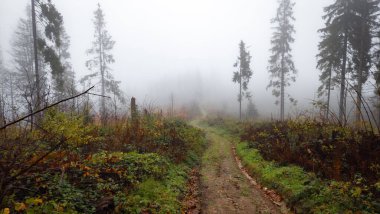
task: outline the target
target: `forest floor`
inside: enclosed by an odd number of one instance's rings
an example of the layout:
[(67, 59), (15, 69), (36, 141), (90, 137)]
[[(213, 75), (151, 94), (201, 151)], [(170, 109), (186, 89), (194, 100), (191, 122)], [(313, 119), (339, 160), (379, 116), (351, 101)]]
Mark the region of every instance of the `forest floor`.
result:
[(202, 126), (195, 122), (192, 124), (203, 129), (209, 142), (208, 148), (206, 150), (202, 159), (202, 164), (200, 172), (201, 206), (202, 213), (251, 213), (283, 213), (280, 208), (273, 203), (265, 194), (264, 191), (253, 185), (247, 177), (243, 173), (239, 167), (234, 155), (233, 148), (233, 143), (220, 134), (215, 128), (213, 128)]

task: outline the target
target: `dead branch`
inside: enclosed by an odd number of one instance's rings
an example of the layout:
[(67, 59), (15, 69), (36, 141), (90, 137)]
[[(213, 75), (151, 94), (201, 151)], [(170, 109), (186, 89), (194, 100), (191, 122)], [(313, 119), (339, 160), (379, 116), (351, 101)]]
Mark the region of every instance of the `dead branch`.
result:
[(0, 130), (3, 130), (7, 128), (7, 127), (20, 122), (26, 119), (27, 118), (44, 111), (57, 105), (64, 102), (68, 101), (72, 99), (74, 99), (83, 95), (89, 93), (89, 91), (93, 89), (96, 86), (93, 86), (91, 87), (85, 91), (81, 93), (71, 97), (67, 98), (64, 99), (52, 104), (41, 109), (31, 113), (25, 116), (7, 124), (6, 124), (0, 128)]

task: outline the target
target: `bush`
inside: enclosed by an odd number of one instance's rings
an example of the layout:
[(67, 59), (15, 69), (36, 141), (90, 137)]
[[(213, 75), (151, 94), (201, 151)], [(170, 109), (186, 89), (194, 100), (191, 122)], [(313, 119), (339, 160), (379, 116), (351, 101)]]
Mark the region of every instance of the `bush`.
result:
[(292, 121), (269, 123), (260, 126), (252, 125), (246, 128), (244, 133), (241, 138), (244, 141), (248, 141), (251, 148), (257, 148), (266, 160), (274, 160), (282, 164), (295, 164), (302, 167), (307, 170), (315, 173), (322, 178), (332, 179), (340, 181), (353, 181), (358, 174), (365, 179), (367, 183), (373, 185), (380, 179), (380, 137), (370, 133), (364, 132), (359, 132), (332, 124), (326, 124), (310, 120), (304, 121)]
[[(71, 116), (53, 110), (46, 113), (39, 128), (25, 134), (16, 128), (12, 135), (6, 135), (13, 138), (2, 139), (0, 145), (3, 150), (0, 151), (2, 157), (16, 157), (15, 154), (24, 155), (19, 159), (4, 159), (1, 164), (13, 166), (8, 174), (9, 179), (20, 171), (24, 173), (20, 174), (10, 183), (12, 187), (7, 193), (1, 192), (4, 197), (0, 210), (14, 212), (14, 211), (27, 213), (106, 213), (106, 212), (125, 212), (144, 211), (153, 213), (175, 213), (181, 210), (180, 197), (186, 192), (187, 175), (191, 168), (197, 166), (206, 141), (202, 131), (188, 125), (182, 120), (168, 120), (161, 117), (149, 116), (149, 115), (139, 118), (137, 122), (127, 120), (110, 123), (108, 126), (98, 127), (91, 124), (85, 124), (81, 117)], [(13, 152), (14, 146), (18, 146), (18, 149)], [(16, 163), (9, 162), (8, 160), (16, 160)], [(23, 143), (17, 144), (20, 138)], [(34, 139), (35, 143), (28, 142)]]

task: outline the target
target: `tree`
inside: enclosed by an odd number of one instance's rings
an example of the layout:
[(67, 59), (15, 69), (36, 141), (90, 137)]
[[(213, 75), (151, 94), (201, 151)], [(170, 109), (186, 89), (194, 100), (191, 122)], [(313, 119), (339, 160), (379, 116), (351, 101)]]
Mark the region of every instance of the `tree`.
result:
[(362, 92), (363, 86), (368, 79), (369, 75), (369, 71), (372, 66), (372, 57), (371, 53), (373, 36), (376, 25), (377, 18), (379, 10), (379, 0), (358, 0), (353, 2), (355, 3), (356, 17), (354, 24), (353, 22), (354, 30), (354, 34), (352, 43), (353, 49), (352, 60), (354, 64), (354, 70), (353, 76), (355, 84), (354, 86), (357, 94), (356, 103), (356, 121), (360, 127), (362, 119), (362, 114), (361, 110), (362, 106)]
[(105, 27), (106, 27), (105, 23), (104, 14), (99, 4), (98, 5), (98, 9), (94, 13), (95, 17), (93, 21), (95, 28), (94, 36), (93, 47), (88, 50), (87, 53), (94, 56), (85, 63), (87, 67), (92, 73), (82, 78), (81, 81), (82, 83), (86, 81), (90, 80), (96, 77), (100, 78), (101, 87), (101, 91), (100, 104), (101, 102), (100, 110), (101, 120), (102, 124), (105, 124), (107, 116), (107, 111), (105, 97), (108, 92), (110, 92), (117, 96), (119, 100), (124, 102), (121, 91), (118, 86), (120, 82), (114, 80), (112, 74), (110, 73), (111, 69), (110, 70), (109, 64), (114, 63), (114, 59), (112, 54), (110, 53), (113, 48), (115, 43), (112, 39)]
[[(49, 64), (52, 77), (58, 87), (59, 87), (63, 84), (60, 77), (64, 70), (64, 68), (61, 63), (58, 55), (56, 49), (61, 46), (61, 31), (63, 28), (63, 19), (62, 15), (58, 12), (51, 0), (31, 0), (31, 10), (33, 43), (34, 73), (35, 77), (36, 93), (36, 101), (37, 109), (41, 109), (42, 97), (40, 80), (41, 82), (38, 54), (42, 55), (45, 63)], [(40, 23), (44, 28), (44, 37), (38, 35), (37, 19), (38, 18)], [(39, 9), (39, 13), (37, 17), (36, 11), (36, 5)]]
[(61, 44), (59, 48), (58, 46), (57, 52), (60, 62), (63, 68), (63, 70), (61, 74), (56, 76), (55, 85), (54, 83), (57, 101), (67, 97), (72, 96), (77, 93), (77, 91), (75, 85), (75, 74), (72, 68), (70, 61), (69, 61), (71, 57), (69, 51), (70, 42), (70, 38), (67, 34), (65, 30), (62, 25), (61, 34)]
[(255, 104), (253, 103), (252, 99), (249, 99), (249, 101), (247, 107), (246, 115), (247, 119), (249, 119), (253, 120), (259, 117), (259, 114)]
[[(30, 113), (39, 108), (39, 104), (43, 101), (43, 96), (38, 96), (39, 93), (41, 95), (46, 94), (47, 86), (47, 80), (46, 65), (43, 59), (42, 54), (38, 54), (37, 57), (39, 68), (38, 74), (36, 74), (34, 56), (32, 17), (30, 7), (28, 5), (26, 9), (27, 14), (26, 18), (20, 18), (18, 24), (11, 41), (12, 47), (11, 51), (12, 61), (12, 65), (14, 66), (15, 76), (14, 78), (17, 80), (17, 92), (18, 96), (23, 98), (20, 101), (28, 112)], [(38, 37), (42, 37), (40, 31), (37, 31)]]
[(346, 122), (346, 90), (348, 67), (348, 61), (353, 62), (352, 76), (356, 82), (357, 102), (357, 119), (360, 120), (362, 101), (362, 87), (368, 77), (368, 72), (370, 67), (371, 29), (375, 22), (378, 2), (377, 0), (336, 0), (335, 2), (324, 9), (325, 15), (323, 17), (326, 21), (326, 27), (319, 30), (323, 35), (320, 45), (320, 52), (319, 57), (320, 59), (319, 68), (326, 70), (326, 67), (331, 66), (338, 70), (337, 74), (337, 78), (340, 82), (339, 117), (339, 121)]
[[(280, 97), (280, 119), (284, 121), (285, 109), (285, 87), (290, 85), (290, 81), (295, 82), (296, 79), (295, 76), (297, 72), (292, 58), (291, 50), (290, 44), (294, 42), (293, 33), (295, 33), (294, 27), (292, 23), (295, 19), (293, 15), (293, 8), (295, 4), (290, 0), (279, 0), (279, 5), (276, 16), (271, 22), (277, 25), (274, 27), (275, 31), (272, 37), (271, 41), (272, 47), (271, 49), (272, 55), (269, 60), (269, 64), (268, 68), (270, 75), (271, 80), (267, 88), (273, 88), (272, 93), (275, 97)], [(292, 101), (294, 99), (289, 99)], [(275, 102), (278, 104), (278, 101)]]
[(246, 51), (246, 47), (244, 42), (242, 40), (239, 45), (239, 49), (240, 51), (239, 56), (236, 63), (233, 65), (239, 69), (233, 73), (233, 82), (238, 83), (239, 85), (239, 93), (238, 97), (239, 107), (239, 115), (240, 121), (242, 118), (242, 113), (241, 109), (242, 101), (243, 97), (250, 98), (251, 96), (249, 92), (247, 92), (248, 88), (248, 85), (253, 73), (250, 67), (251, 57), (250, 53)]
[(321, 36), (322, 40), (319, 44), (319, 53), (317, 56), (318, 60), (317, 64), (317, 68), (320, 69), (321, 73), (319, 78), (322, 83), (318, 89), (318, 96), (321, 97), (327, 92), (327, 99), (325, 117), (327, 119), (329, 118), (330, 110), (331, 91), (334, 86), (338, 86), (339, 80), (339, 76), (337, 75), (337, 71), (341, 65), (341, 63), (338, 52), (339, 53), (341, 48), (335, 37), (335, 32), (323, 32), (323, 30), (319, 30), (324, 34)]
[(3, 89), (4, 81), (5, 83), (6, 70), (3, 64), (3, 61), (1, 49), (0, 50), (0, 126), (4, 125), (5, 123), (5, 102)]
[(346, 104), (345, 94), (346, 86), (347, 57), (348, 51), (350, 47), (349, 44), (350, 29), (349, 24), (353, 17), (351, 0), (336, 0), (333, 4), (325, 8), (324, 9), (326, 15), (322, 17), (326, 20), (326, 27), (319, 30), (326, 35), (325, 40), (329, 41), (323, 48), (327, 50), (330, 55), (338, 58), (340, 63), (340, 71), (339, 75), (340, 87), (339, 115), (339, 119), (342, 123), (345, 120)]

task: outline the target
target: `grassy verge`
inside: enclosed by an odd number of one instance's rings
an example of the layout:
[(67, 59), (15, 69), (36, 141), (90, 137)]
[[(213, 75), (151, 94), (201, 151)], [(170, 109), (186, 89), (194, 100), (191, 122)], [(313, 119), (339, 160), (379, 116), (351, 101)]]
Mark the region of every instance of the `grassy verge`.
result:
[(241, 131), (236, 131), (237, 126), (241, 128), (242, 124), (237, 123), (211, 120), (203, 123), (206, 126), (213, 126), (209, 129), (235, 143), (237, 154), (248, 172), (258, 180), (258, 182), (267, 187), (275, 190), (283, 197), (288, 207), (297, 213), (380, 213), (380, 204), (376, 202), (376, 196), (366, 193), (365, 185), (365, 181), (360, 179), (360, 177), (353, 182), (337, 181), (329, 179), (323, 179), (310, 172), (305, 171), (302, 167), (290, 164), (281, 164), (277, 162), (265, 160), (261, 153), (261, 151), (245, 142), (240, 141)]
[(275, 190), (285, 198), (286, 204), (298, 213), (352, 213), (358, 211), (361, 213), (376, 213), (376, 207), (371, 206), (368, 201), (354, 197), (360, 193), (350, 188), (349, 183), (332, 181), (323, 181), (317, 178), (313, 174), (305, 172), (302, 168), (295, 166), (280, 166), (274, 162), (264, 160), (257, 149), (249, 148), (247, 143), (238, 143), (236, 149), (238, 155), (241, 159), (248, 172), (255, 176), (260, 183), (270, 188)]

